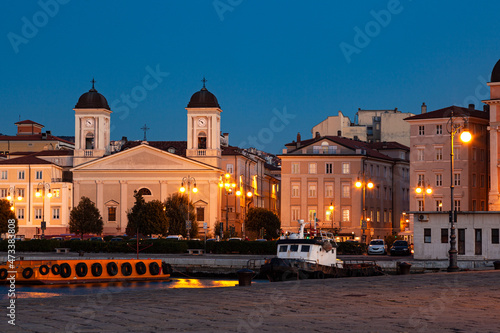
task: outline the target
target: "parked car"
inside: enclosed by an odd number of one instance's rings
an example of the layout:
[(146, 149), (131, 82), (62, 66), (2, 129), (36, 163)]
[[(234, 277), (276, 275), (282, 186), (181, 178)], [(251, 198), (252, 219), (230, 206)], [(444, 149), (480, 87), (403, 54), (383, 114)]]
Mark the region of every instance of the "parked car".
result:
[(123, 241), (123, 238), (119, 237), (115, 237), (111, 239), (110, 238), (110, 242), (118, 242)]
[(92, 237), (88, 240), (93, 241), (98, 241), (102, 242), (103, 240), (103, 238), (101, 237)]
[(228, 241), (242, 241), (242, 238), (236, 237), (231, 237), (233, 238), (229, 238)]
[(61, 241), (65, 240), (61, 237), (52, 237), (51, 240), (56, 240)]
[(392, 256), (401, 255), (406, 256), (411, 254), (410, 251), (409, 246), (407, 241), (401, 240), (396, 240), (390, 249), (390, 255)]
[(260, 241), (264, 242), (262, 241), (267, 241), (267, 239), (258, 239), (254, 240), (257, 241), (262, 242)]
[(206, 240), (207, 242), (212, 241), (219, 241), (215, 238), (210, 238)]
[(182, 240), (184, 239), (182, 235), (170, 235), (165, 238), (168, 240)]
[(386, 254), (387, 252), (387, 250), (385, 242), (383, 239), (372, 239), (374, 240), (370, 241), (367, 252), (368, 255), (377, 254)]
[(81, 240), (81, 238), (79, 237), (74, 237), (70, 238), (70, 240)]

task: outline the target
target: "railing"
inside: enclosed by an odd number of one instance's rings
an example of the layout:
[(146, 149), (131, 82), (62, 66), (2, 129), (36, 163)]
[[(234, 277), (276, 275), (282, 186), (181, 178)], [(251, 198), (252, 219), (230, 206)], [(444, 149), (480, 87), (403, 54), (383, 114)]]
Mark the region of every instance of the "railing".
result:
[(206, 156), (206, 150), (202, 149), (198, 149), (200, 150), (197, 150), (197, 155), (200, 156)]
[(85, 150), (84, 152), (84, 156), (87, 157), (92, 157), (93, 155), (93, 151), (91, 150)]

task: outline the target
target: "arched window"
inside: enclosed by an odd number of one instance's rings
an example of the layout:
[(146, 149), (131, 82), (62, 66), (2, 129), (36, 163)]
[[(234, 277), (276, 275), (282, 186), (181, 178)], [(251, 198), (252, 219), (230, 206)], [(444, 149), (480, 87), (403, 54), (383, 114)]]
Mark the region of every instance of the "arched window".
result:
[(85, 149), (94, 149), (94, 137), (93, 133), (88, 133), (86, 134), (85, 143)]
[(151, 191), (149, 189), (145, 188), (141, 188), (138, 192), (139, 194), (143, 196), (147, 195), (151, 195)]
[(206, 149), (207, 146), (206, 141), (207, 143), (207, 137), (205, 132), (200, 132), (198, 135), (198, 149)]

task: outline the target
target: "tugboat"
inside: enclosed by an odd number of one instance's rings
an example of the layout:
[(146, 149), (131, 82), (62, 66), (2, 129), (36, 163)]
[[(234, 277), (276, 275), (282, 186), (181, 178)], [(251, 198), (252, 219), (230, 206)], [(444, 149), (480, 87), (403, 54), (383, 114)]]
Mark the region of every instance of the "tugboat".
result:
[(261, 266), (260, 273), (268, 277), (270, 282), (313, 278), (318, 279), (357, 276), (369, 276), (382, 274), (380, 267), (372, 262), (350, 263), (346, 263), (337, 258), (337, 245), (331, 233), (326, 233), (322, 231), (319, 236), (312, 239), (308, 239), (304, 238), (304, 230), (305, 224), (303, 220), (299, 220), (300, 228), (298, 234), (292, 234), (287, 237), (283, 236), (277, 241), (277, 257), (266, 260), (264, 265)]
[(94, 260), (90, 259), (80, 260), (28, 260), (8, 261), (4, 263), (0, 263), (0, 283), (10, 283), (11, 277), (15, 276), (16, 283), (23, 284), (59, 284), (92, 283), (123, 281), (138, 281), (169, 280), (172, 269), (170, 265), (161, 261), (161, 259), (98, 259)]

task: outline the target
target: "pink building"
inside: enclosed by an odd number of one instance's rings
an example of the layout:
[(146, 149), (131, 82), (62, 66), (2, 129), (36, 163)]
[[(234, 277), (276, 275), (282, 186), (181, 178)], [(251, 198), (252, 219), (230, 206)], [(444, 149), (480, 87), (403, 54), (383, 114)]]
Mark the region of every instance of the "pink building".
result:
[[(332, 231), (344, 240), (352, 238), (362, 241), (365, 235), (366, 239), (379, 238), (401, 232), (402, 212), (408, 210), (408, 186), (409, 176), (408, 147), (393, 142), (387, 143), (369, 143), (336, 136), (316, 136), (315, 138), (301, 141), (299, 134), (296, 142), (289, 143), (281, 156), (282, 162), (281, 219), (283, 231), (297, 232), (299, 225), (297, 220), (302, 219), (309, 223), (306, 229), (313, 229), (316, 221), (316, 229)], [(365, 185), (371, 180), (375, 186), (371, 189), (365, 188), (363, 199), (363, 188), (359, 189), (354, 185), (359, 178)], [(333, 205), (333, 212), (329, 207)], [(363, 224), (364, 219), (367, 223)]]

